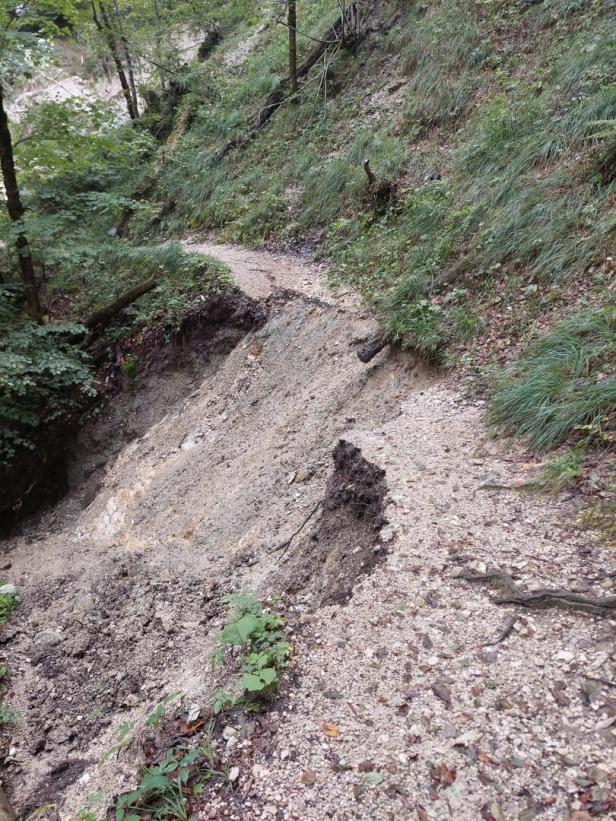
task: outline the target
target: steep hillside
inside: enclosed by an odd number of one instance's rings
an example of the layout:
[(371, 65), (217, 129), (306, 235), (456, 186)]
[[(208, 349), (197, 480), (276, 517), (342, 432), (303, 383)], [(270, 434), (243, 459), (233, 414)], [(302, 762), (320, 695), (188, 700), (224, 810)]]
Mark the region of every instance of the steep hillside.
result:
[[(231, 40), (193, 78), (184, 104), (193, 120), (160, 177), (151, 217), (167, 231), (203, 227), (235, 242), (310, 247), (332, 261), (334, 278), (359, 288), (378, 308), (390, 338), (428, 357), (486, 374), (485, 366), (509, 361), (537, 330), (544, 331), (571, 309), (609, 306), (613, 303), (614, 165), (613, 119), (616, 113), (616, 44), (611, 3), (561, 0), (548, 3), (362, 3), (364, 35), (360, 42), (332, 47), (304, 79), (298, 98), (285, 103), (258, 132), (251, 132), (268, 98), (286, 72), (285, 29), (274, 24), (268, 11), (251, 35), (243, 31), (235, 36), (246, 45), (240, 61), (233, 56), (242, 47)], [(578, 424), (596, 423), (611, 429), (612, 392), (587, 400), (595, 386), (585, 386), (579, 407), (546, 442), (552, 445), (571, 435)], [(335, 18), (330, 3), (299, 3), (301, 56), (307, 56)], [(497, 415), (514, 430), (526, 431), (542, 402), (561, 404), (564, 379), (532, 399), (520, 415), (501, 402)], [(610, 332), (599, 361), (605, 377), (612, 373), (614, 319), (610, 309), (602, 316)], [(367, 159), (376, 178), (371, 186), (362, 166)], [(221, 157), (221, 147), (234, 140), (241, 144)]]

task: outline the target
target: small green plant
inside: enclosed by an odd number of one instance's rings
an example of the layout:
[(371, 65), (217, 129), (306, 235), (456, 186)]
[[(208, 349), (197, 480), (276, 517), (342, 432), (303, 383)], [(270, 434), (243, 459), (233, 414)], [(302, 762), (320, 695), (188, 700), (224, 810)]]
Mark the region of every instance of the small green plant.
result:
[(13, 584), (0, 583), (0, 626), (7, 622), (10, 615), (18, 605), (20, 601), (20, 597), (16, 589)]
[(153, 711), (147, 718), (145, 724), (149, 727), (158, 727), (162, 722), (166, 714), (168, 706), (176, 700), (182, 700), (184, 697), (181, 692), (173, 692), (167, 696), (157, 705)]
[[(87, 797), (86, 806), (80, 809), (76, 817), (76, 821), (103, 821), (105, 815), (104, 808), (104, 794), (101, 789)], [(97, 806), (101, 807), (100, 812), (94, 812)]]
[(129, 353), (125, 355), (121, 366), (123, 373), (131, 379), (135, 378), (137, 374), (140, 362), (139, 357)]
[[(20, 601), (20, 597), (13, 584), (0, 584), (0, 626), (7, 622), (10, 615), (18, 605)], [(0, 726), (7, 723), (11, 723), (15, 721), (19, 718), (19, 712), (2, 701), (1, 696), (3, 688), (1, 683), (8, 672), (6, 666), (0, 664)]]
[(412, 303), (407, 303), (401, 306), (396, 313), (388, 317), (387, 327), (390, 337), (395, 341), (399, 341), (406, 347), (411, 347), (429, 360), (434, 360), (438, 359), (440, 352), (446, 341), (447, 337), (442, 321), (442, 310), (439, 306), (424, 298)]
[(544, 467), (541, 476), (533, 482), (533, 487), (545, 491), (559, 492), (563, 490), (582, 476), (581, 466), (584, 460), (585, 452), (583, 448), (576, 448), (560, 455), (547, 463)]
[(212, 767), (213, 762), (211, 748), (206, 745), (190, 749), (180, 746), (167, 750), (164, 759), (159, 765), (143, 768), (139, 785), (136, 789), (119, 797), (115, 809), (115, 821), (139, 821), (143, 819), (151, 819), (155, 821), (172, 818), (181, 821), (187, 821), (190, 811), (190, 798), (201, 794), (206, 783), (219, 774)]
[(230, 621), (217, 638), (217, 645), (212, 654), (212, 668), (223, 665), (229, 651), (238, 650), (242, 652), (241, 667), (242, 676), (234, 692), (214, 691), (213, 708), (215, 713), (232, 706), (244, 705), (253, 708), (257, 707), (256, 700), (268, 698), (276, 691), (279, 681), (279, 671), (285, 666), (291, 650), (284, 633), (284, 620), (282, 616), (265, 610), (253, 591), (247, 590), (238, 595), (226, 597), (225, 601), (233, 608)]
[(118, 754), (132, 743), (133, 739), (133, 732), (136, 722), (134, 721), (128, 721), (121, 725), (119, 729), (116, 732), (117, 743), (112, 746), (103, 756), (101, 760), (101, 764), (105, 762), (114, 755)]

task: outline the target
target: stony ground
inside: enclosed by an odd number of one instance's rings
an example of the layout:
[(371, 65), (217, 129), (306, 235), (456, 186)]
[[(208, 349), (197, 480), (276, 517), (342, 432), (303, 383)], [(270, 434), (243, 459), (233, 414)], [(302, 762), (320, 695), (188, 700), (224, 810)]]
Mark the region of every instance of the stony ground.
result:
[[(23, 714), (7, 743), (5, 769), (8, 792), (22, 818), (49, 804), (41, 817), (74, 819), (88, 796), (100, 788), (109, 799), (133, 785), (140, 755), (136, 743), (106, 757), (125, 721), (139, 722), (166, 693), (181, 690), (190, 702), (206, 704), (215, 683), (207, 659), (224, 616), (222, 594), (250, 585), (265, 595), (281, 593), (295, 650), (283, 699), (260, 721), (246, 725), (234, 717), (225, 728), (226, 756), (238, 775), (197, 810), (195, 818), (280, 819), (561, 819), (616, 818), (616, 621), (567, 610), (529, 610), (493, 604), (494, 589), (462, 580), (467, 571), (508, 570), (522, 588), (565, 586), (594, 596), (614, 592), (614, 554), (577, 526), (575, 500), (531, 495), (516, 488), (532, 471), (518, 448), (490, 438), (481, 404), (466, 399), (452, 378), (415, 369), (411, 356), (385, 351), (366, 367), (357, 360), (356, 347), (376, 330), (374, 321), (351, 294), (327, 290), (324, 270), (294, 258), (193, 242), (192, 248), (219, 256), (231, 266), (239, 287), (267, 313), (255, 327), (192, 358), (183, 396), (167, 394), (156, 409), (160, 379), (141, 374), (126, 412), (138, 418), (145, 403), (152, 426), (129, 432), (113, 459), (95, 464), (86, 485), (5, 545), (8, 578), (23, 592), (23, 605), (2, 639), (11, 674), (8, 698)], [(332, 457), (342, 438), (373, 483), (386, 485), (384, 528), (372, 530), (330, 502), (339, 478)], [(285, 551), (277, 550), (317, 508)]]

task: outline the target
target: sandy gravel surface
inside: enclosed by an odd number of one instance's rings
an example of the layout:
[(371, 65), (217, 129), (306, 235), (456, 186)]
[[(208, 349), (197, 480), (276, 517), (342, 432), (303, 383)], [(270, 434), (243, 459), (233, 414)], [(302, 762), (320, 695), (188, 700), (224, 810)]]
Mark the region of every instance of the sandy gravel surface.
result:
[[(521, 586), (561, 586), (595, 595), (614, 591), (614, 554), (577, 526), (574, 502), (506, 489), (529, 475), (520, 450), (489, 438), (481, 405), (462, 398), (458, 384), (416, 369), (410, 356), (383, 351), (368, 367), (358, 361), (355, 350), (377, 327), (355, 296), (327, 290), (325, 269), (294, 258), (191, 241), (191, 248), (217, 256), (230, 266), (241, 289), (268, 312), (262, 323), (224, 347), (214, 340), (181, 399), (158, 398), (145, 379), (135, 386), (132, 412), (161, 403), (151, 428), (129, 436), (116, 457), (99, 466), (86, 498), (82, 488), (5, 545), (10, 577), (25, 599), (2, 641), (11, 672), (8, 700), (23, 713), (8, 742), (4, 771), (10, 796), (24, 817), (44, 804), (54, 804), (43, 817), (73, 820), (88, 795), (100, 788), (110, 798), (133, 785), (140, 755), (136, 743), (102, 761), (126, 721), (140, 722), (166, 692), (182, 690), (190, 702), (207, 703), (215, 683), (207, 658), (224, 616), (222, 594), (250, 585), (265, 594), (282, 593), (295, 649), (283, 700), (267, 717), (266, 740), (255, 744), (249, 733), (224, 754), (240, 772), (232, 787), (209, 799), (196, 818), (278, 819), (560, 819), (614, 818), (616, 722), (615, 622), (571, 611), (525, 611), (492, 603), (493, 590), (460, 579), (467, 570), (507, 569)], [(385, 525), (380, 534), (352, 525), (326, 528), (334, 452), (340, 438), (361, 450), (361, 460), (386, 472)], [(322, 507), (284, 554), (272, 550), (295, 532), (318, 502)], [(343, 583), (353, 592), (350, 602), (329, 594)], [(496, 642), (511, 615), (519, 615), (508, 638)]]

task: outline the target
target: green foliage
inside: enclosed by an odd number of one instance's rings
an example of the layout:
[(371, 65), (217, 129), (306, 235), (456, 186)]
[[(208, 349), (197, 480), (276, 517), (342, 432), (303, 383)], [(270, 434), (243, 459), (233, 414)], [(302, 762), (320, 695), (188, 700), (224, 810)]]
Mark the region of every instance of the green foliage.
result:
[(527, 438), (533, 446), (541, 448), (552, 447), (577, 432), (581, 434), (585, 425), (612, 430), (616, 405), (616, 377), (614, 370), (616, 359), (616, 309), (610, 308), (588, 310), (562, 322), (550, 331), (532, 342), (516, 363), (511, 366), (496, 380), (491, 414), (494, 421), (501, 423), (512, 433)]
[(544, 467), (541, 476), (533, 483), (536, 488), (546, 491), (560, 492), (582, 477), (581, 467), (585, 457), (585, 449), (579, 447), (563, 453), (548, 462)]
[(165, 717), (169, 706), (171, 704), (179, 699), (183, 700), (183, 694), (180, 692), (173, 692), (164, 698), (147, 718), (145, 723), (147, 727), (156, 727), (160, 725)]
[[(1, 583), (0, 586), (0, 626), (6, 623), (10, 615), (20, 603), (20, 597), (13, 585)], [(19, 712), (2, 701), (1, 696), (3, 688), (2, 681), (7, 673), (7, 669), (4, 665), (0, 665), (0, 727), (4, 724), (16, 721), (19, 717)]]
[(20, 603), (20, 599), (19, 595), (12, 585), (8, 584), (0, 583), (0, 626), (6, 623), (10, 615)]
[(136, 721), (127, 721), (119, 727), (115, 734), (117, 741), (103, 756), (100, 763), (103, 763), (113, 756), (128, 748), (133, 741), (133, 730), (135, 729)]
[(224, 662), (229, 651), (241, 651), (241, 668), (242, 676), (234, 693), (215, 692), (213, 708), (216, 713), (228, 707), (241, 705), (256, 707), (256, 700), (270, 698), (278, 686), (280, 671), (286, 664), (291, 648), (285, 637), (283, 616), (264, 610), (253, 591), (247, 590), (238, 595), (226, 597), (226, 601), (232, 608), (229, 622), (217, 638), (216, 647), (212, 654), (212, 664), (215, 668)]
[(138, 821), (142, 819), (151, 819), (155, 821), (170, 818), (187, 821), (189, 814), (189, 805), (188, 796), (200, 794), (205, 784), (217, 774), (212, 768), (212, 754), (210, 746), (201, 746), (193, 748), (178, 746), (166, 751), (163, 761), (159, 765), (142, 768), (139, 786), (134, 790), (119, 797), (115, 809), (115, 821)]
[(433, 360), (437, 357), (447, 338), (446, 334), (442, 327), (442, 308), (426, 299), (421, 299), (413, 302), (404, 303), (398, 311), (388, 317), (387, 331), (390, 338), (394, 341), (400, 342), (406, 347), (410, 347)]
[(84, 356), (69, 340), (70, 335), (83, 331), (80, 326), (68, 324), (38, 325), (14, 312), (15, 292), (8, 288), (0, 289), (0, 319), (3, 329), (0, 339), (0, 464), (10, 464), (21, 449), (36, 450), (46, 432), (79, 408), (85, 397), (95, 395), (92, 380)]

